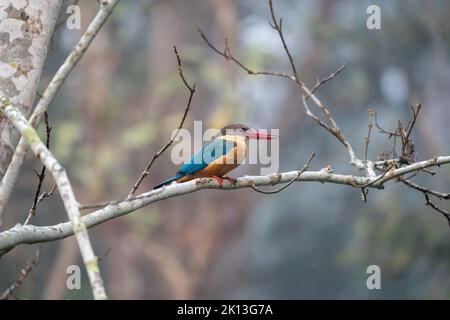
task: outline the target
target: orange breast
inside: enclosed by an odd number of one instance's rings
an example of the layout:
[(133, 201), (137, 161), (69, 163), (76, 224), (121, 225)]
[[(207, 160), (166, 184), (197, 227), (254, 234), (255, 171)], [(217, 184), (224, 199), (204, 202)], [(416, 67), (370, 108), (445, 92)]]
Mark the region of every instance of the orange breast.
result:
[(212, 162), (206, 167), (191, 175), (184, 176), (176, 181), (178, 182), (184, 182), (192, 180), (197, 178), (217, 176), (223, 176), (237, 167), (244, 160), (246, 155), (247, 149), (245, 138), (238, 136), (224, 136), (220, 139), (230, 140), (235, 143), (235, 147), (232, 149), (225, 155), (217, 159)]

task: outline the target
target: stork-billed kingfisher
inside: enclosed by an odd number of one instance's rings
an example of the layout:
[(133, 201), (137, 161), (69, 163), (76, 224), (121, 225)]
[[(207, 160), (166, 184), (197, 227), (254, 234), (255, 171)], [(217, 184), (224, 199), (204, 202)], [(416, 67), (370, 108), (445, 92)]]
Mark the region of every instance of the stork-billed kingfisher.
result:
[(173, 182), (184, 182), (203, 177), (211, 177), (216, 179), (221, 186), (223, 179), (233, 181), (236, 179), (224, 176), (240, 165), (245, 158), (248, 147), (248, 139), (253, 139), (270, 140), (277, 137), (271, 134), (266, 133), (259, 130), (250, 128), (242, 124), (231, 124), (224, 127), (220, 130), (221, 135), (204, 145), (201, 150), (191, 157), (192, 158), (181, 166), (175, 175), (154, 187), (155, 190)]

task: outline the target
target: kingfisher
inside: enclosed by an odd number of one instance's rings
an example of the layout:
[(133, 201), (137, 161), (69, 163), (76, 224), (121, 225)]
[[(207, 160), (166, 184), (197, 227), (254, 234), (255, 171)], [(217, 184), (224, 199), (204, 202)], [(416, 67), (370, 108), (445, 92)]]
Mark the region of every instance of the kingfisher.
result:
[(154, 187), (154, 189), (158, 189), (175, 181), (179, 183), (189, 181), (198, 178), (210, 177), (216, 179), (219, 184), (219, 188), (222, 184), (224, 179), (235, 183), (235, 178), (224, 176), (229, 172), (233, 170), (242, 163), (246, 156), (248, 149), (248, 139), (267, 140), (278, 138), (277, 136), (262, 131), (257, 129), (254, 129), (242, 124), (230, 124), (223, 127), (220, 131), (220, 135), (203, 146), (200, 151), (193, 155), (190, 160), (181, 166), (175, 175)]

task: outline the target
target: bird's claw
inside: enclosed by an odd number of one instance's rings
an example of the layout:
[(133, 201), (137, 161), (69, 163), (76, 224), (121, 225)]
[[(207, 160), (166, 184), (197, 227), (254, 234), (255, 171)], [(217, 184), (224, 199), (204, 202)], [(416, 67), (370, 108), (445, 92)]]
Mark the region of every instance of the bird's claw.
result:
[(218, 182), (219, 188), (222, 188), (223, 180), (221, 177), (217, 176), (212, 176), (212, 178), (216, 180)]
[(223, 182), (224, 180), (228, 180), (231, 184), (235, 185), (237, 183), (238, 179), (236, 178), (225, 176), (222, 177), (218, 176), (212, 176), (212, 178), (216, 180), (218, 182), (219, 188), (222, 188)]

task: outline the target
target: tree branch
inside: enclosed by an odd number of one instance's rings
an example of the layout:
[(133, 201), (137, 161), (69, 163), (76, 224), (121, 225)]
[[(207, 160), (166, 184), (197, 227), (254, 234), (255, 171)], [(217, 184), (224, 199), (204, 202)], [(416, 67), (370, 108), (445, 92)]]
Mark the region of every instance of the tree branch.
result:
[(310, 164), (313, 159), (315, 155), (315, 153), (313, 153), (310, 157), (310, 158), (300, 171), (298, 171), (298, 174), (288, 182), (285, 186), (278, 188), (274, 190), (263, 190), (257, 187), (253, 184), (251, 185), (252, 189), (260, 193), (267, 194), (273, 194), (278, 193), (282, 191), (288, 187), (298, 179), (310, 166)]
[[(49, 44), (60, 9), (62, 0), (50, 1), (46, 0), (22, 1), (20, 5), (16, 0), (1, 0), (0, 10), (1, 30), (2, 35), (1, 46), (1, 55), (0, 96), (5, 96), (13, 103), (27, 116), (31, 113), (40, 77), (49, 48)], [(0, 117), (0, 177), (3, 177), (20, 137), (17, 131), (6, 119)]]
[(35, 254), (32, 260), (28, 262), (25, 266), (21, 271), (19, 276), (13, 284), (6, 289), (0, 297), (0, 300), (5, 300), (12, 296), (15, 290), (20, 287), (22, 283), (27, 277), (33, 269), (39, 262), (40, 261), (41, 253), (40, 248), (38, 247), (35, 252)]
[[(295, 178), (295, 181), (303, 182), (308, 181), (344, 185), (355, 188), (360, 188), (364, 186), (372, 188), (382, 189), (385, 183), (400, 176), (425, 168), (450, 163), (450, 156), (443, 156), (419, 162), (397, 169), (392, 169), (388, 173), (375, 177), (334, 174), (330, 168), (325, 168), (318, 171), (305, 171), (299, 176), (297, 171), (293, 171), (262, 176), (245, 176), (232, 183), (226, 180), (220, 185), (216, 179), (210, 178), (202, 178), (183, 183), (177, 183), (144, 193), (127, 200), (112, 202), (103, 208), (83, 216), (81, 220), (87, 229), (117, 217), (128, 214), (155, 202), (195, 192), (204, 189), (217, 189), (230, 190), (248, 188), (255, 186), (269, 186), (284, 183), (288, 183)], [(4, 254), (16, 246), (22, 244), (30, 244), (57, 240), (73, 235), (73, 230), (69, 221), (55, 225), (38, 227), (30, 225), (25, 226), (19, 225), (0, 233), (0, 256)]]
[[(72, 51), (58, 70), (44, 92), (29, 120), (32, 126), (36, 127), (39, 123), (44, 113), (48, 108), (61, 86), (72, 70), (84, 54), (109, 16), (119, 0), (104, 0), (100, 2), (100, 8), (97, 14), (80, 39)], [(28, 150), (28, 145), (22, 137), (14, 152), (12, 159), (0, 184), (0, 220), (13, 188), (17, 180), (25, 155)]]
[(16, 128), (22, 135), (36, 156), (51, 173), (56, 183), (70, 221), (70, 225), (76, 237), (83, 260), (87, 270), (93, 293), (95, 299), (107, 299), (106, 293), (103, 286), (103, 282), (98, 265), (98, 260), (93, 251), (89, 238), (85, 224), (81, 218), (78, 203), (73, 192), (72, 187), (66, 173), (65, 169), (60, 165), (40, 139), (35, 130), (16, 107), (11, 105), (8, 99), (2, 97), (0, 101), (1, 105), (0, 111), (13, 123)]
[[(34, 173), (35, 172), (38, 178), (38, 183), (35, 194), (33, 202), (33, 204), (30, 210), (27, 218), (25, 222), (24, 221), (24, 225), (28, 224), (35, 215), (36, 213), (37, 207), (40, 201), (46, 197), (50, 196), (50, 192), (43, 193), (41, 196), (41, 190), (43, 182), (45, 178), (45, 174), (46, 168), (45, 166), (42, 166), (41, 172), (39, 174), (35, 169)], [(46, 146), (48, 150), (50, 146), (50, 140), (51, 128), (48, 121), (48, 113), (46, 112), (44, 113), (44, 117), (46, 128)], [(44, 194), (46, 195), (44, 198)]]
[(196, 88), (196, 82), (191, 86), (187, 81), (183, 73), (182, 63), (181, 58), (177, 50), (176, 46), (174, 46), (174, 50), (177, 60), (177, 67), (179, 75), (182, 81), (186, 87), (189, 91), (189, 96), (188, 101), (184, 109), (184, 112), (181, 120), (175, 133), (169, 141), (157, 152), (154, 155), (136, 182), (133, 186), (127, 198), (128, 199), (132, 198), (142, 182), (145, 178), (145, 177), (149, 175), (149, 171), (152, 166), (156, 160), (158, 158), (172, 145), (179, 132), (183, 126), (190, 108), (191, 104)]
[[(259, 71), (255, 71), (245, 65), (233, 55), (225, 39), (225, 47), (224, 52), (220, 50), (211, 43), (200, 29), (198, 30), (202, 38), (209, 47), (215, 52), (226, 59), (227, 61), (231, 61), (247, 72), (250, 75), (265, 75), (286, 78), (296, 83), (304, 93), (303, 99), (306, 112), (306, 114), (334, 136), (345, 146), (350, 157), (350, 163), (360, 169), (364, 169), (365, 167), (364, 162), (357, 157), (352, 146), (338, 126), (334, 118), (329, 110), (314, 93), (322, 84), (338, 75), (345, 68), (345, 64), (327, 78), (317, 83), (313, 90), (309, 90), (305, 84), (298, 76), (295, 64), (284, 37), (282, 29), (282, 19), (277, 20), (273, 7), (272, 1), (269, 0), (269, 4), (272, 20), (271, 27), (276, 30), (282, 43), (292, 69), (293, 75), (277, 72)], [(314, 104), (319, 108), (326, 118), (329, 123), (329, 126), (318, 118), (309, 108), (305, 102), (309, 98), (313, 100)]]

